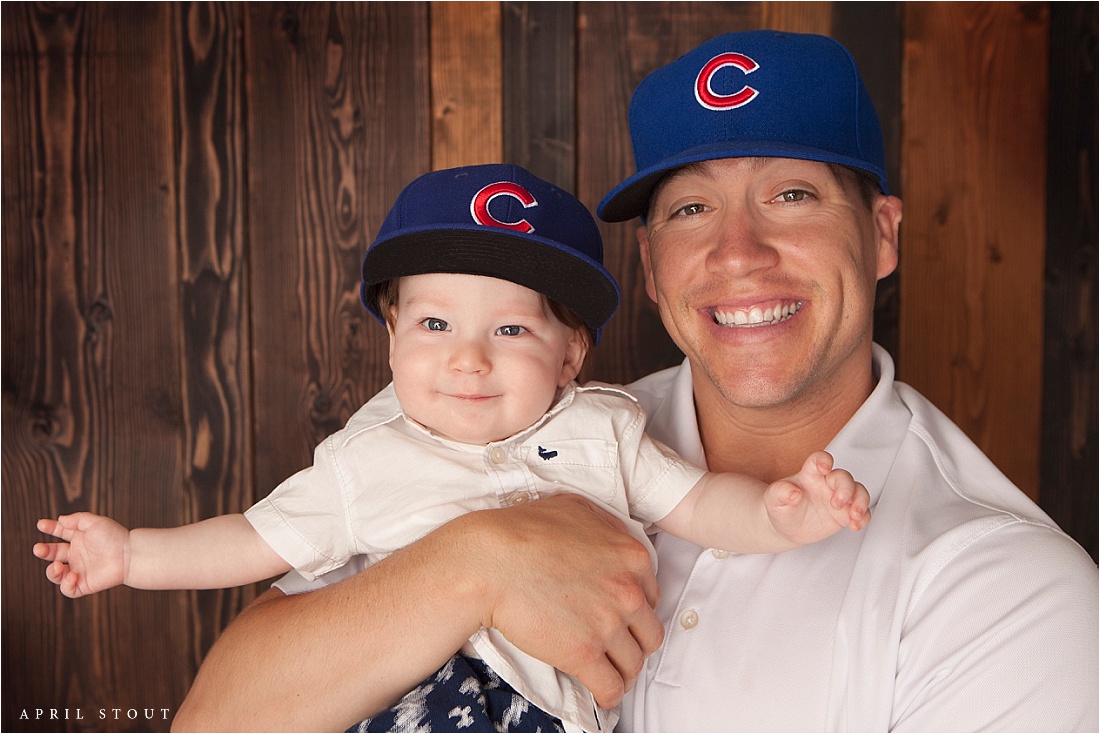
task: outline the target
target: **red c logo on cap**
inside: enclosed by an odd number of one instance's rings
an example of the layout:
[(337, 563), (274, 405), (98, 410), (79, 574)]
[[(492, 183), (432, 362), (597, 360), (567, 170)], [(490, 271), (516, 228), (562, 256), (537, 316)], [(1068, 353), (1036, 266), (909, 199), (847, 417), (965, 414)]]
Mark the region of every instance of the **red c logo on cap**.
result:
[(473, 197), (470, 207), (472, 216), (476, 223), (486, 226), (495, 226), (526, 233), (534, 232), (534, 228), (525, 218), (513, 223), (499, 221), (489, 211), (489, 204), (496, 197), (505, 195), (515, 197), (526, 209), (539, 204), (530, 192), (515, 183), (506, 181), (491, 184), (483, 188)]
[(758, 91), (746, 85), (731, 95), (718, 95), (711, 89), (711, 81), (716, 72), (723, 68), (733, 66), (739, 68), (747, 75), (758, 69), (759, 65), (752, 59), (742, 54), (734, 52), (725, 52), (714, 57), (704, 65), (696, 79), (695, 88), (695, 96), (699, 103), (706, 108), (719, 111), (736, 108), (745, 105), (758, 95)]

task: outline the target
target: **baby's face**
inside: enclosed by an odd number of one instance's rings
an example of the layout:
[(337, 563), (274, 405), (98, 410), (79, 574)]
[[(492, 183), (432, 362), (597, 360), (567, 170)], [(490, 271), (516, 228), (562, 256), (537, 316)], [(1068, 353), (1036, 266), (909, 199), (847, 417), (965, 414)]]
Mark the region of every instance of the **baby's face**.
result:
[(576, 376), (586, 352), (581, 337), (554, 317), (538, 293), (505, 280), (464, 274), (425, 274), (401, 278), (395, 322), (390, 328), (390, 360), (396, 394), (406, 414), (438, 435), (461, 443), (482, 444), (505, 438), (533, 424), (550, 408), (557, 391)]

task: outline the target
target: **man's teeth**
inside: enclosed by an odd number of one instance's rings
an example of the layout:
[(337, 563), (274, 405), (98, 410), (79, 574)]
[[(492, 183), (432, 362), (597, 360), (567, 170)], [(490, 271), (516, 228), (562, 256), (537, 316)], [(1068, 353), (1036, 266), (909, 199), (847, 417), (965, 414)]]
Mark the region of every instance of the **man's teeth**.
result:
[(780, 323), (794, 315), (803, 305), (799, 302), (795, 302), (762, 309), (757, 306), (747, 310), (722, 311), (715, 309), (714, 318), (717, 323), (724, 326), (739, 327), (745, 326), (750, 327)]

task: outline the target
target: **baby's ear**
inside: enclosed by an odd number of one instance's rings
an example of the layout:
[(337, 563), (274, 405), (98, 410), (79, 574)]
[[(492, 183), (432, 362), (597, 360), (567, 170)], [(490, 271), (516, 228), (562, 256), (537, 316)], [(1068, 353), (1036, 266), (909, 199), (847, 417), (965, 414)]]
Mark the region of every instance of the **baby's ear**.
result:
[(588, 339), (581, 329), (573, 329), (566, 349), (558, 386), (563, 387), (576, 378), (582, 367), (589, 348)]
[(395, 347), (395, 333), (396, 309), (391, 308), (385, 320), (387, 330), (389, 338), (389, 354), (388, 361), (392, 372), (393, 366), (393, 362)]

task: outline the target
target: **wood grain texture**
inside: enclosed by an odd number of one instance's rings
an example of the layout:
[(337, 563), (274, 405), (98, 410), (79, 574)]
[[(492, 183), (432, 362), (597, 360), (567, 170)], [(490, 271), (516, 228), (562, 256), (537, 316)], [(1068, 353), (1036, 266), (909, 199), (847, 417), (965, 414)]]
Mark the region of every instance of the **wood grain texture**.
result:
[(500, 162), (503, 155), (502, 128), (501, 10), (498, 2), (434, 2), (430, 4), (431, 49), (432, 169), (437, 170), (467, 165)]
[(1097, 558), (1098, 466), (1098, 331), (1097, 308), (1098, 191), (1096, 187), (1098, 167), (1097, 5), (1092, 3), (1054, 3), (1050, 5), (1051, 21), (1050, 68), (1060, 72), (1050, 76), (1050, 129), (1047, 186), (1047, 223), (1044, 374), (1040, 501), (1049, 514)]
[(811, 33), (829, 35), (832, 27), (833, 10), (835, 3), (829, 2), (812, 1), (810, 2), (759, 2), (760, 16), (759, 27), (797, 33)]
[[(252, 478), (252, 449), (248, 423), (251, 413), (247, 287), (244, 253), (245, 216), (242, 17), (236, 4), (185, 3), (171, 6), (173, 31), (176, 170), (176, 224), (181, 250), (179, 339), (182, 346), (182, 380), (185, 424), (184, 483), (189, 501), (184, 520), (190, 522), (247, 509), (256, 499)], [(221, 631), (256, 594), (256, 588), (191, 593), (191, 617), (195, 622), (191, 643), (193, 672)]]
[[(185, 634), (162, 634), (164, 630), (186, 630), (190, 624), (186, 593), (147, 594), (122, 588), (75, 602), (63, 598), (42, 576), (42, 564), (29, 556), (35, 518), (82, 510), (106, 513), (133, 527), (178, 524), (183, 518), (183, 411), (180, 381), (178, 240), (175, 231), (170, 44), (164, 42), (172, 16), (168, 5), (127, 6), (125, 13), (109, 4), (53, 6), (26, 4), (4, 9), (5, 50), (19, 48), (14, 79), (4, 70), (4, 122), (29, 153), (16, 153), (19, 189), (23, 240), (8, 240), (15, 232), (5, 224), (4, 267), (18, 267), (21, 274), (4, 293), (28, 322), (9, 331), (5, 307), (4, 448), (4, 636), (5, 730), (42, 729), (43, 723), (14, 719), (22, 708), (49, 705), (173, 709), (188, 688), (191, 672)], [(166, 729), (168, 720), (111, 722), (115, 730)], [(48, 675), (29, 679), (27, 668), (49, 671)], [(8, 126), (16, 109), (21, 124)]]
[(506, 2), (501, 4), (502, 26), (502, 115), (503, 161), (523, 166), (536, 175), (570, 192), (575, 192), (576, 154), (575, 97), (575, 35), (576, 13), (574, 4), (563, 2)]
[(904, 182), (906, 207), (902, 230), (901, 317), (899, 378), (912, 384), (946, 412), (1018, 486), (1034, 498), (1038, 493), (1038, 458), (1043, 331), (1042, 318), (1045, 190), (1045, 145), (1035, 144), (1046, 139), (1047, 6), (1027, 3), (922, 3), (906, 5)]

